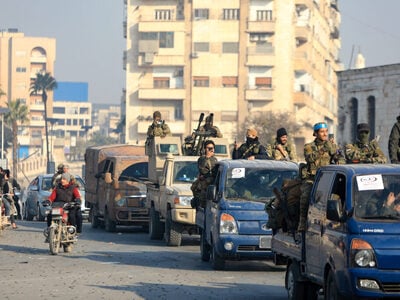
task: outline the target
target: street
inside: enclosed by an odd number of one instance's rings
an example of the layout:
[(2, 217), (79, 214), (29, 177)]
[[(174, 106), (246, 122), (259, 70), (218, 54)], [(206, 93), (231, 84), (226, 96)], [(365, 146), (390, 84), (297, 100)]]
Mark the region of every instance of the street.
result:
[(44, 243), (43, 231), (46, 222), (17, 221), (18, 230), (6, 229), (0, 237), (0, 251), (1, 299), (84, 299), (204, 299), (288, 299), (284, 285), (284, 267), (277, 267), (271, 262), (250, 261), (236, 262), (229, 262), (225, 271), (214, 271), (209, 264), (200, 260), (199, 236), (185, 236), (182, 247), (166, 247), (163, 241), (153, 241), (149, 239), (148, 234), (135, 227), (118, 227), (116, 233), (109, 233), (99, 229), (92, 229), (89, 223), (84, 223), (84, 230), (72, 252), (67, 254), (61, 251), (57, 256), (49, 254), (48, 244)]

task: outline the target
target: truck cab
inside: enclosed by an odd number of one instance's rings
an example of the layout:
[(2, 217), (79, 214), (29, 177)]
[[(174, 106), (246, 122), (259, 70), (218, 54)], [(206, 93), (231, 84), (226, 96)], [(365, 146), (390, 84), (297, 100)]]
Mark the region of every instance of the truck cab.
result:
[(268, 259), (272, 259), (271, 242), (272, 230), (267, 226), (268, 216), (265, 210), (265, 205), (275, 197), (273, 192), (274, 188), (280, 188), (285, 179), (292, 179), (298, 176), (298, 167), (296, 163), (270, 160), (223, 160), (218, 162), (218, 171), (214, 184), (209, 186), (207, 192), (207, 203), (204, 209), (199, 207), (196, 214), (196, 223), (200, 229), (201, 239), (200, 244), (201, 260), (210, 261), (214, 269), (219, 270), (224, 269), (226, 260)]
[[(316, 299), (318, 289), (323, 288), (326, 299), (369, 298), (400, 298), (400, 165), (359, 165), (332, 165), (323, 167), (318, 170), (309, 201), (307, 227), (300, 244), (296, 244), (291, 238), (280, 232), (272, 238), (272, 250), (287, 259), (286, 284), (290, 300), (305, 297)], [(388, 204), (390, 198), (393, 202)]]

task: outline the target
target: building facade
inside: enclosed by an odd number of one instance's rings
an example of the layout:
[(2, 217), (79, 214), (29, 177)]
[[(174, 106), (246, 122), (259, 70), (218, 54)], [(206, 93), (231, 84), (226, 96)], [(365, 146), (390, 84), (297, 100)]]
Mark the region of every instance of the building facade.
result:
[(128, 143), (144, 142), (153, 111), (159, 110), (171, 129), (173, 135), (184, 137), (190, 134), (196, 126), (200, 113), (214, 113), (214, 122), (232, 143), (241, 125), (247, 116), (268, 111), (293, 113), (294, 119), (303, 129), (293, 134), (296, 142), (302, 148), (305, 142), (312, 139), (311, 128), (315, 122), (326, 121), (333, 129), (337, 122), (337, 83), (338, 57), (340, 45), (339, 33), (340, 15), (336, 1), (330, 0), (172, 0), (156, 1), (134, 0), (130, 1), (124, 0), (126, 8), (126, 19), (123, 30), (128, 45), (124, 54), (124, 67), (126, 71), (126, 127), (125, 138)]
[(356, 127), (358, 123), (368, 123), (371, 129), (371, 138), (376, 138), (380, 146), (388, 159), (388, 139), (391, 129), (400, 113), (400, 64), (388, 65), (343, 71), (338, 72), (339, 90), (338, 141), (343, 145), (356, 140), (357, 134)]
[[(6, 30), (0, 30), (0, 88), (6, 94), (0, 98), (0, 106), (5, 108), (7, 101), (14, 101), (18, 99), (29, 107), (29, 124), (19, 127), (18, 141), (22, 152), (32, 153), (33, 151), (45, 149), (45, 134), (44, 105), (40, 95), (30, 95), (31, 82), (35, 79), (37, 73), (48, 72), (54, 77), (54, 64), (56, 57), (56, 41), (54, 38), (38, 37), (27, 37), (16, 29), (10, 29)], [(53, 102), (53, 93), (49, 91), (47, 100), (48, 116), (51, 117)]]

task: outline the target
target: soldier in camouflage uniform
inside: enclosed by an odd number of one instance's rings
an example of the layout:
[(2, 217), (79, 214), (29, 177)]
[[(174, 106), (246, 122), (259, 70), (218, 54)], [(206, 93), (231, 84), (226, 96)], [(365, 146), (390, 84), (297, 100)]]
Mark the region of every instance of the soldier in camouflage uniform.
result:
[(216, 172), (216, 166), (217, 160), (214, 155), (214, 151), (215, 145), (212, 140), (207, 140), (204, 144), (205, 154), (198, 158), (198, 166), (199, 174), (197, 180), (192, 184), (191, 189), (193, 193), (194, 199), (194, 203), (192, 203), (192, 207), (196, 207), (199, 205), (204, 208), (206, 205), (206, 195), (207, 187), (212, 184), (215, 178)]
[(199, 128), (199, 133), (205, 134), (208, 133), (207, 137), (211, 137), (222, 138), (223, 136), (221, 132), (218, 127), (213, 125), (213, 119), (211, 115), (209, 116), (207, 116), (205, 120), (205, 124)]
[(172, 135), (169, 127), (165, 122), (165, 121), (161, 119), (161, 114), (158, 110), (153, 113), (153, 123), (148, 127), (147, 136), (148, 139), (157, 136), (163, 137)]
[(288, 135), (286, 130), (285, 128), (281, 128), (277, 130), (277, 135), (275, 143), (271, 146), (268, 152), (269, 156), (273, 158), (275, 160), (284, 160), (297, 161), (297, 157), (296, 152), (295, 145), (291, 143), (288, 139)]
[(246, 135), (246, 142), (244, 143), (238, 148), (237, 147), (236, 141), (235, 141), (232, 155), (232, 159), (246, 159), (250, 160), (259, 159), (270, 159), (270, 158), (265, 148), (259, 141), (257, 135), (257, 131), (254, 129), (248, 129)]
[(336, 144), (333, 143), (328, 140), (328, 128), (326, 123), (320, 122), (322, 123), (316, 123), (313, 128), (314, 132), (313, 135), (316, 137), (313, 142), (305, 144), (304, 149), (304, 155), (306, 162), (306, 166), (302, 175), (303, 177), (303, 181), (301, 186), (300, 207), (300, 216), (299, 220), (298, 231), (303, 232), (306, 230), (306, 222), (309, 203), (309, 198), (316, 173), (319, 167), (339, 162), (339, 150)]
[(390, 133), (388, 147), (389, 157), (391, 161), (391, 163), (399, 164), (400, 162), (400, 116), (397, 116), (397, 121), (393, 126)]
[(345, 148), (345, 154), (347, 163), (386, 163), (386, 158), (384, 154), (375, 140), (370, 141), (370, 129), (368, 124), (364, 123), (357, 124), (358, 137), (356, 142), (352, 144), (347, 144)]

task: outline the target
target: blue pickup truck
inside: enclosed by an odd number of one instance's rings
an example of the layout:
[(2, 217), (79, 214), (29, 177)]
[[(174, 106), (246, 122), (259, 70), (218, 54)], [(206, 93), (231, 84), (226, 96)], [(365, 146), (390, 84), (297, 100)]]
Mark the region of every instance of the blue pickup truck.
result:
[(318, 170), (310, 197), (307, 221), (307, 229), (299, 240), (281, 230), (273, 236), (271, 243), (276, 256), (274, 261), (287, 264), (285, 283), (289, 299), (317, 299), (319, 291), (323, 290), (325, 299), (368, 299), (393, 298), (400, 299), (400, 165), (384, 165), (360, 164), (358, 165), (336, 165), (324, 166)]
[(200, 229), (200, 242), (201, 260), (206, 261), (211, 261), (213, 268), (217, 270), (224, 269), (226, 260), (265, 259), (271, 259), (273, 255), (271, 248), (271, 242), (272, 230), (267, 227), (268, 217), (264, 205), (274, 197), (273, 188), (280, 188), (285, 179), (292, 179), (298, 176), (298, 164), (290, 162), (267, 160), (223, 160), (218, 162), (218, 171), (214, 184), (209, 186), (207, 192), (207, 203), (206, 208), (198, 208), (196, 215), (196, 224)]

